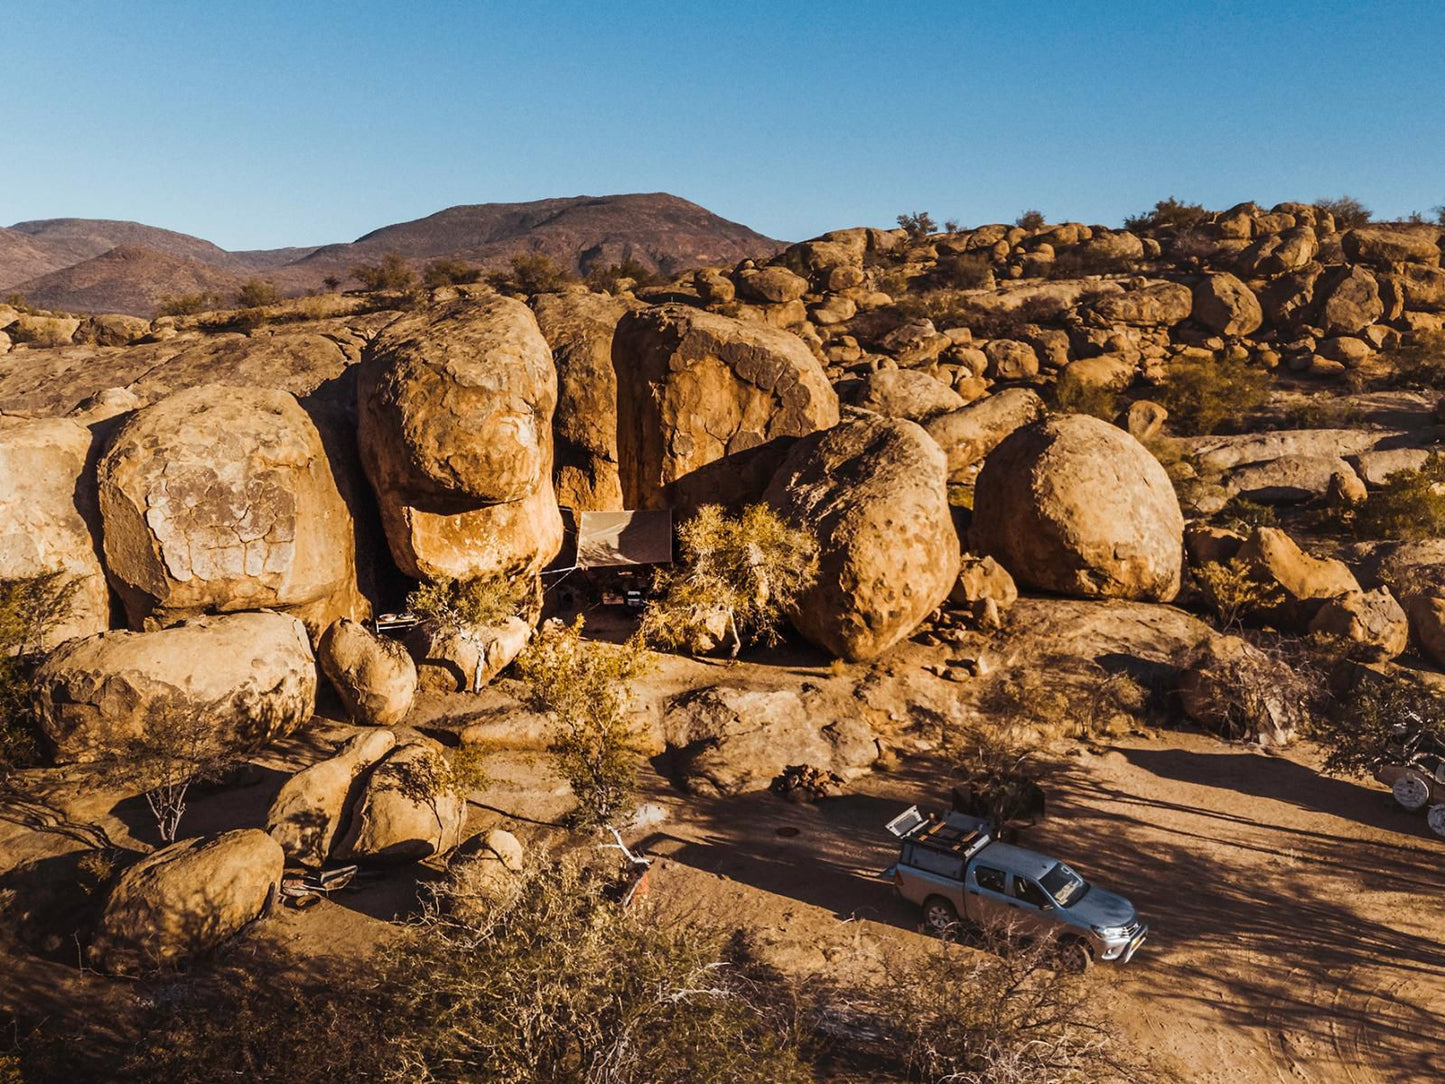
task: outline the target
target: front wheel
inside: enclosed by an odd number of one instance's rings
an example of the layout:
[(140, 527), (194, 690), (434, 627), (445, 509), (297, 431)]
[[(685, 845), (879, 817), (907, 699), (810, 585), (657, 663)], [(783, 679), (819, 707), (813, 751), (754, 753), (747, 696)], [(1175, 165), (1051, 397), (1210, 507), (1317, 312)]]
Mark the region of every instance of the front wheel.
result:
[(1429, 827), (1437, 836), (1445, 837), (1445, 802), (1432, 806), (1427, 815), (1427, 822)]
[(956, 931), (959, 921), (956, 909), (951, 902), (941, 896), (931, 896), (923, 904), (923, 919), (928, 932), (938, 936), (944, 936)]
[(1392, 794), (1396, 802), (1406, 810), (1415, 811), (1424, 807), (1429, 799), (1430, 787), (1428, 781), (1416, 771), (1408, 769), (1400, 774), (1392, 785)]
[(1092, 945), (1080, 938), (1068, 938), (1060, 944), (1058, 952), (1059, 965), (1061, 969), (1073, 974), (1081, 974), (1088, 971), (1094, 963), (1094, 951)]

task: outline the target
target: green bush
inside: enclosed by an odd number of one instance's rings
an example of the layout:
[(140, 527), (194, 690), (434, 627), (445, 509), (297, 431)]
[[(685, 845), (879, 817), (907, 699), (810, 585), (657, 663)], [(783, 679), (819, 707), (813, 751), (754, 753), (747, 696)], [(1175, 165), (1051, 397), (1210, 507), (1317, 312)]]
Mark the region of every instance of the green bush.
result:
[(574, 276), (559, 266), (548, 256), (542, 253), (516, 255), (511, 258), (509, 271), (490, 273), (486, 278), (487, 283), (502, 292), (529, 296), (558, 290), (568, 284), (576, 281)]
[(216, 310), (224, 307), (225, 301), (220, 295), (212, 291), (204, 291), (195, 293), (162, 297), (157, 306), (157, 316), (187, 316)]
[(1157, 202), (1151, 210), (1142, 214), (1126, 218), (1124, 224), (1126, 228), (1132, 231), (1160, 229), (1186, 229), (1199, 226), (1209, 219), (1211, 213), (1199, 204), (1186, 203), (1172, 196)]
[(1060, 413), (1089, 415), (1111, 423), (1119, 414), (1120, 394), (1106, 387), (1073, 380), (1058, 380), (1053, 386), (1052, 396), (1054, 409)]
[(1421, 469), (1397, 471), (1388, 476), (1380, 488), (1369, 493), (1354, 514), (1354, 525), (1358, 534), (1367, 539), (1409, 540), (1445, 537), (1445, 455), (1433, 452)]
[(251, 278), (242, 284), (235, 298), (236, 304), (243, 308), (256, 308), (276, 304), (281, 300), (281, 295), (272, 282)]
[(1392, 371), (1388, 382), (1391, 386), (1437, 392), (1445, 384), (1445, 331), (1427, 331), (1418, 332), (1408, 343), (1402, 343), (1384, 356)]
[(523, 612), (536, 590), (533, 580), (526, 577), (484, 576), (465, 580), (443, 578), (431, 583), (422, 583), (406, 597), (407, 609), (418, 616), (435, 620), (446, 626), (478, 628), (500, 625)]
[(424, 286), (430, 289), (446, 286), (476, 283), (481, 279), (482, 270), (462, 261), (447, 259), (437, 259), (428, 265), (424, 271), (422, 281)]
[(915, 240), (920, 240), (937, 231), (937, 225), (930, 213), (925, 211), (920, 211), (911, 213), (900, 214), (896, 220), (899, 226), (904, 229), (910, 239)]
[(1222, 357), (1213, 360), (1177, 359), (1170, 364), (1165, 382), (1155, 399), (1168, 410), (1171, 426), (1185, 435), (1202, 435), (1215, 433), (1228, 422), (1240, 423), (1248, 412), (1265, 404), (1268, 400), (1271, 381), (1267, 371), (1249, 366), (1243, 361)]
[(350, 273), (367, 291), (407, 293), (416, 289), (417, 277), (404, 257), (396, 252), (387, 252), (378, 264), (358, 264), (352, 268)]

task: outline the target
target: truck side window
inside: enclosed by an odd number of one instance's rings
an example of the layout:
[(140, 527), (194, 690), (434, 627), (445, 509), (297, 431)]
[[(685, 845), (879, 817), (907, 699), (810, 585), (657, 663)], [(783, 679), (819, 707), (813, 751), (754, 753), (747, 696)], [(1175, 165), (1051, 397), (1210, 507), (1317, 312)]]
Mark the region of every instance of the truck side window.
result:
[(931, 850), (925, 847), (915, 847), (910, 864), (918, 869), (944, 877), (960, 881), (963, 876), (963, 859), (959, 856)]
[(1042, 907), (1051, 902), (1039, 886), (1033, 882), (1015, 874), (1013, 881), (1013, 896), (1035, 907)]
[(1005, 875), (1003, 871), (985, 866), (976, 866), (975, 871), (975, 879), (979, 887), (1000, 893), (1004, 892)]

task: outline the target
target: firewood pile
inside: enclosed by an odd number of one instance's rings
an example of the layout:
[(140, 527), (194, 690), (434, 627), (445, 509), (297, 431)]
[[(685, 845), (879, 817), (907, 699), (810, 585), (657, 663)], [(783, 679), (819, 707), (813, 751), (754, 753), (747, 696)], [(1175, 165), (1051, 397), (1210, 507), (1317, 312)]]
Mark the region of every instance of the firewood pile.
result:
[(844, 780), (833, 772), (807, 765), (788, 766), (771, 784), (771, 791), (791, 801), (800, 802), (812, 802), (825, 797), (835, 796), (842, 791)]

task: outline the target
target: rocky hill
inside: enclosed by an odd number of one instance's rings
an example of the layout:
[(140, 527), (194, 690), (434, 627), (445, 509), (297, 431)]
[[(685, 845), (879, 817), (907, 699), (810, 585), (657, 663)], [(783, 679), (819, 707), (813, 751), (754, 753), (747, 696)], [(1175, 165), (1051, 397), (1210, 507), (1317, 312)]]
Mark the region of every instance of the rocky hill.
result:
[[(637, 194), (453, 207), (419, 220), (382, 227), (346, 244), (230, 252), (199, 238), (137, 223), (86, 219), (59, 219), (22, 222), (0, 232), (0, 292), (16, 292), (45, 307), (78, 312), (116, 312), (150, 316), (163, 296), (207, 290), (232, 291), (237, 281), (260, 275), (290, 295), (320, 288), (329, 276), (344, 281), (358, 263), (374, 263), (390, 252), (400, 253), (419, 270), (433, 259), (461, 260), (487, 270), (504, 267), (512, 256), (527, 253), (545, 254), (563, 269), (577, 274), (629, 260), (665, 273), (771, 253), (781, 246), (771, 239), (668, 194)], [(121, 245), (128, 250), (124, 259), (99, 259)]]

